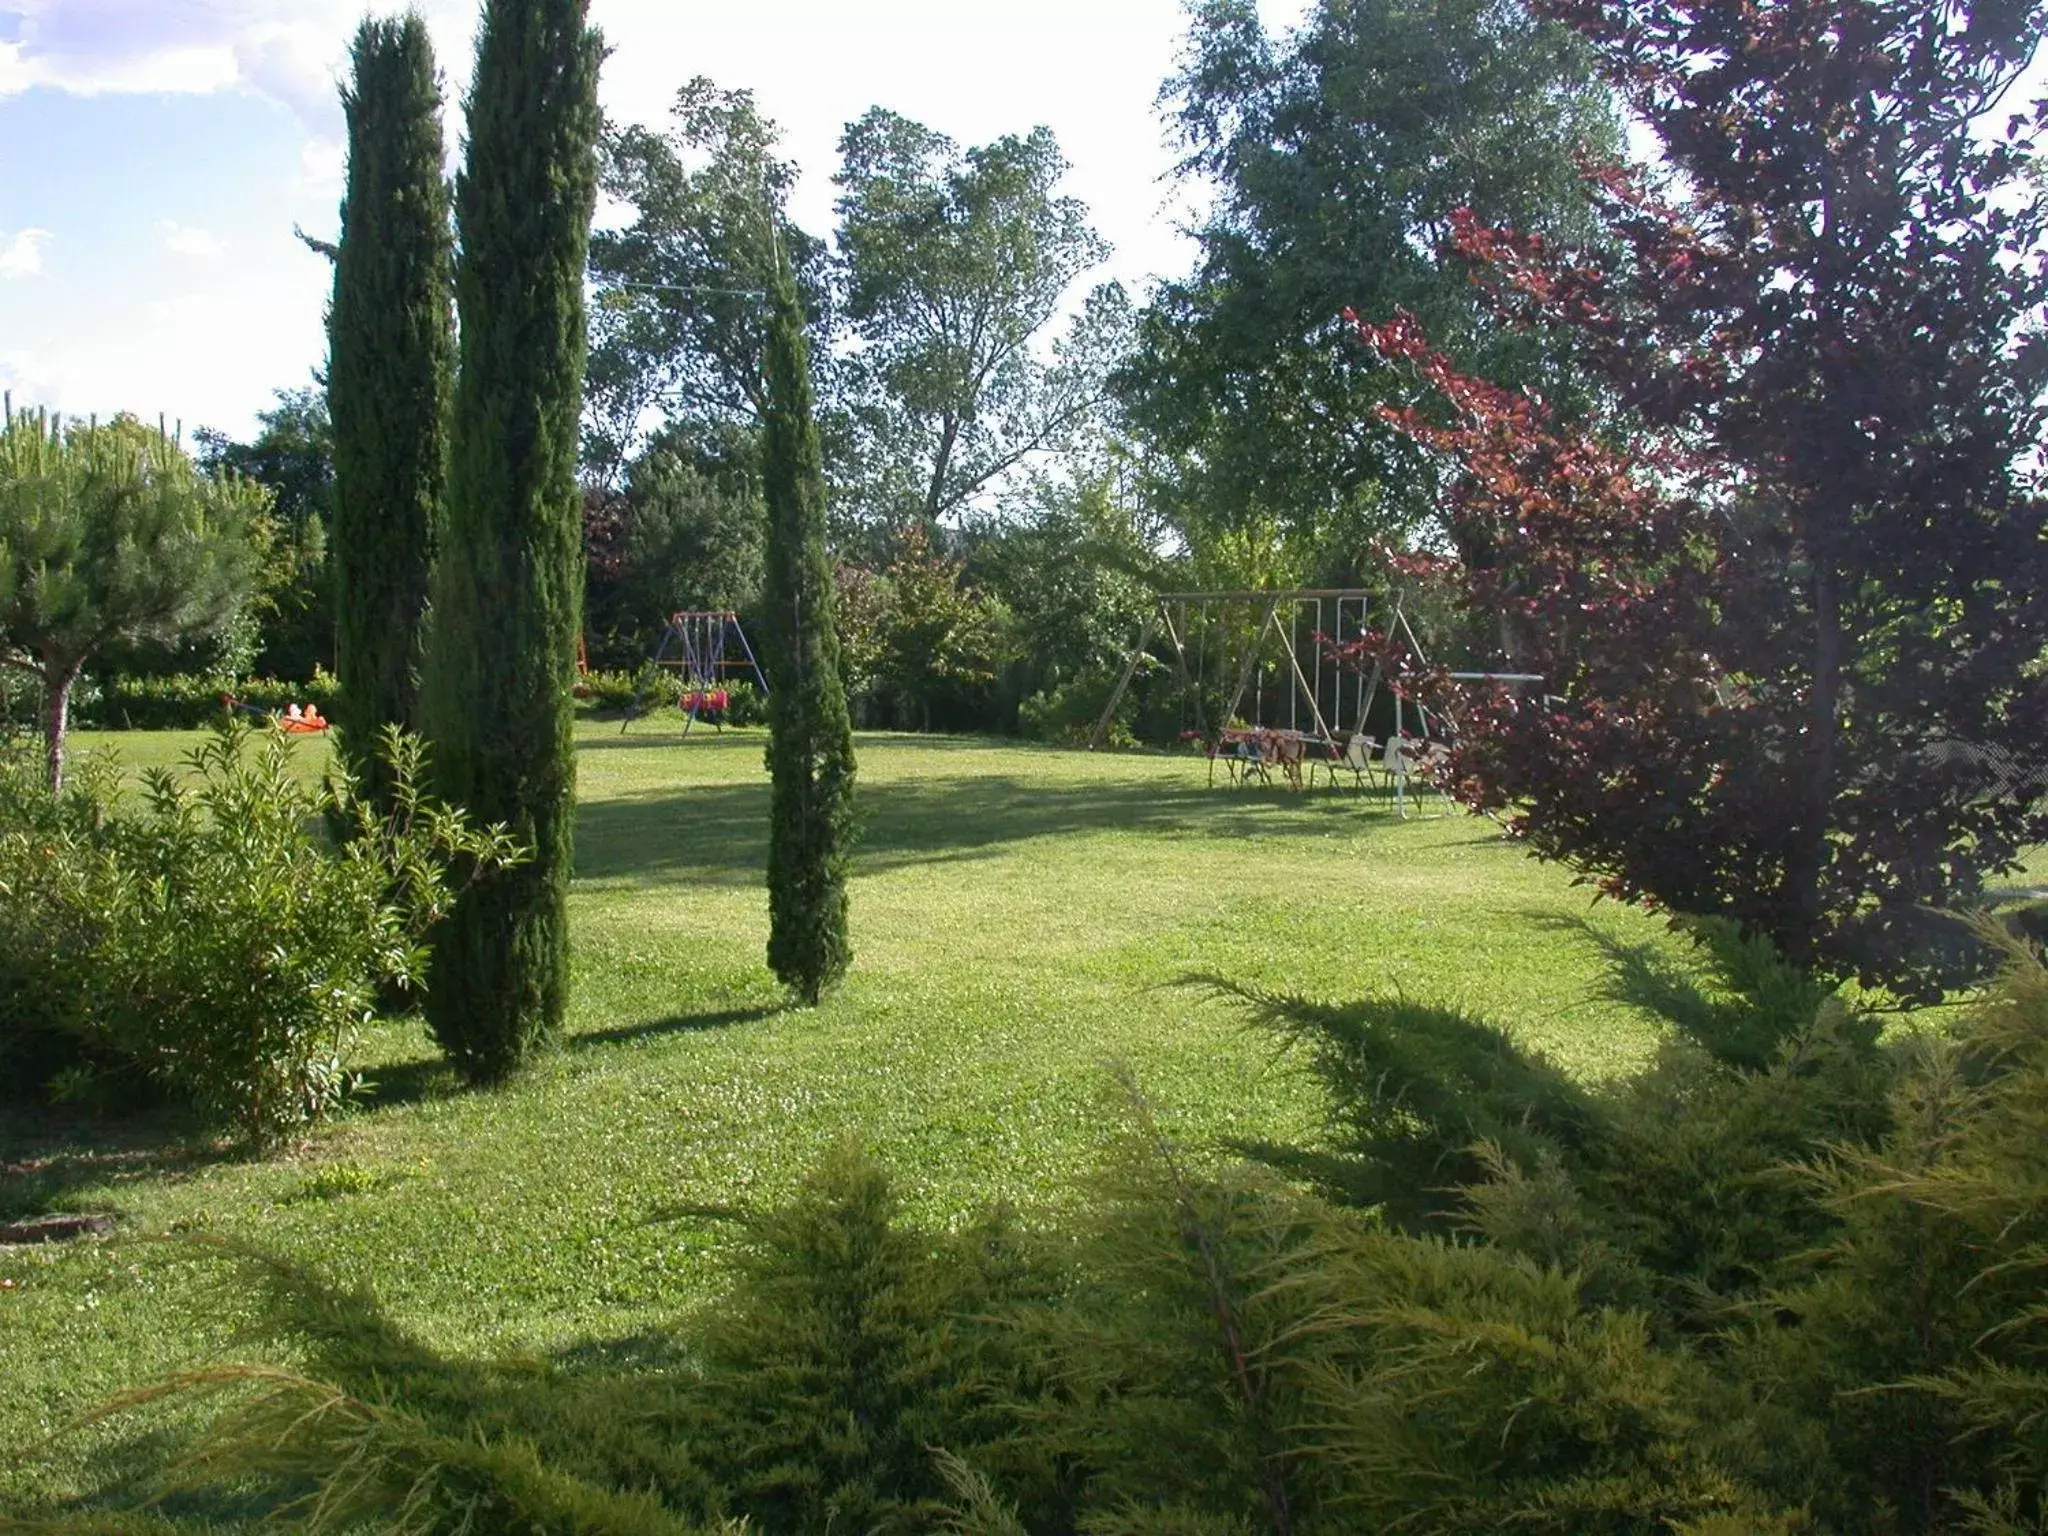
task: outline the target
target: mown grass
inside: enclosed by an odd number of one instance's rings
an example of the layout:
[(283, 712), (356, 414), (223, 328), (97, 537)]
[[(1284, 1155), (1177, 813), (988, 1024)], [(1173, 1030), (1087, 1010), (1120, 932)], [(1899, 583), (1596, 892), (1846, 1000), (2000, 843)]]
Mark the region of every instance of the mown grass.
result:
[[(757, 732), (693, 737), (590, 723), (582, 731), (574, 1007), (566, 1046), (506, 1091), (460, 1091), (416, 1024), (385, 1025), (365, 1045), (371, 1088), (360, 1111), (279, 1159), (242, 1162), (141, 1129), (0, 1125), (1, 1201), (117, 1211), (123, 1236), (113, 1243), (0, 1251), (0, 1446), (30, 1445), (118, 1388), (234, 1350), (245, 1309), (222, 1265), (191, 1245), (150, 1239), (199, 1230), (249, 1240), (375, 1290), (397, 1317), (442, 1347), (568, 1353), (609, 1348), (716, 1294), (731, 1210), (777, 1201), (826, 1145), (853, 1133), (896, 1170), (918, 1216), (946, 1221), (998, 1199), (1056, 1211), (1117, 1122), (1106, 1065), (1125, 1061), (1178, 1133), (1215, 1156), (1241, 1141), (1316, 1143), (1322, 1094), (1203, 977), (1341, 1000), (1397, 990), (1498, 1022), (1579, 1074), (1599, 1076), (1641, 1060), (1655, 1036), (1649, 1019), (1603, 996), (1602, 942), (1662, 941), (1642, 913), (1601, 906), (1470, 818), (1400, 820), (1353, 794), (1208, 787), (1200, 759), (1106, 756), (967, 741), (865, 736), (859, 741), (865, 821), (853, 895), (854, 974), (820, 1010), (787, 1010), (764, 965), (766, 792)], [(43, 1456), (0, 1464), (0, 1510), (117, 1485), (161, 1450), (129, 1423), (64, 1436)], [(177, 760), (191, 736), (104, 735), (80, 740), (111, 749), (129, 770)], [(309, 774), (325, 761), (315, 741), (299, 748)]]

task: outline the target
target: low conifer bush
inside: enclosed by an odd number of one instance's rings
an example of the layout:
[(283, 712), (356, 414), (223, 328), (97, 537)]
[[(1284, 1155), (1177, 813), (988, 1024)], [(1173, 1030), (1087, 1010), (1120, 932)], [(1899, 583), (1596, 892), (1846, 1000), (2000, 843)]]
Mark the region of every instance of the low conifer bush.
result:
[[(1869, 1020), (1758, 955), (1722, 950), (1708, 979), (1653, 976), (1692, 1020), (1648, 1069), (1618, 1083), (1570, 1092), (1538, 1061), (1450, 1012), (1350, 1012), (1267, 997), (1259, 1008), (1314, 1051), (1349, 1137), (1313, 1181), (1261, 1159), (1218, 1168), (1175, 1145), (1131, 1081), (1119, 1096), (1125, 1130), (1084, 1202), (1057, 1218), (928, 1231), (906, 1220), (885, 1169), (842, 1147), (778, 1211), (742, 1214), (732, 1290), (614, 1363), (450, 1359), (394, 1325), (374, 1299), (261, 1255), (238, 1254), (300, 1367), (202, 1370), (135, 1395), (220, 1392), (224, 1408), (181, 1480), (259, 1498), (307, 1530), (670, 1532), (947, 1532), (972, 1536), (1328, 1536), (1359, 1531), (1613, 1533), (2011, 1533), (2039, 1530), (2048, 1511), (2048, 1327), (2040, 1300), (2048, 1244), (2048, 969), (2005, 940), (2006, 975), (1951, 1026), (1878, 1038)], [(1373, 1182), (1336, 1178), (1344, 1162), (1442, 1170), (1434, 1203), (1355, 1202)], [(1642, 991), (1644, 957), (1622, 957), (1625, 983)]]

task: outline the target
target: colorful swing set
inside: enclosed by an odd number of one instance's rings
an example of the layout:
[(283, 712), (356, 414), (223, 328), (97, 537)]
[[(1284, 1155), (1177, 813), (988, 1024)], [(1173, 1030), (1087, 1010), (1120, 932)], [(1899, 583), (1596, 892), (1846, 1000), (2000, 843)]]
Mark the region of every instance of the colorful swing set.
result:
[[(700, 718), (707, 719), (720, 731), (731, 708), (731, 691), (726, 682), (728, 675), (749, 673), (764, 699), (769, 692), (767, 680), (737, 614), (730, 611), (691, 611), (673, 613), (643, 672), (643, 678), (622, 724), (622, 733), (633, 720), (651, 712), (658, 679), (667, 671), (679, 672), (681, 685), (676, 704), (686, 715), (684, 737)], [(737, 641), (738, 655), (729, 655), (732, 641)]]
[(317, 704), (309, 703), (303, 706), (294, 701), (281, 710), (268, 709), (239, 700), (224, 692), (219, 697), (224, 710), (246, 714), (266, 724), (274, 726), (287, 734), (320, 734), (329, 731), (332, 722), (320, 714)]

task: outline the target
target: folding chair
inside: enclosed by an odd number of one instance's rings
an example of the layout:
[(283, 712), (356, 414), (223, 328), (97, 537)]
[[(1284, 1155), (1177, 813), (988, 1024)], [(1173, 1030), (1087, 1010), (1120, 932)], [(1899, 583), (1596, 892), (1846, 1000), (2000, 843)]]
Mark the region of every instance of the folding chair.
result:
[(1363, 791), (1372, 775), (1377, 771), (1373, 755), (1378, 744), (1373, 738), (1361, 731), (1350, 736), (1341, 754), (1333, 754), (1328, 765), (1332, 783), (1336, 783), (1336, 775), (1341, 770), (1351, 772), (1357, 788)]
[(1438, 796), (1444, 815), (1450, 815), (1455, 805), (1448, 789), (1450, 770), (1450, 749), (1441, 742), (1428, 742), (1415, 762), (1416, 777)]

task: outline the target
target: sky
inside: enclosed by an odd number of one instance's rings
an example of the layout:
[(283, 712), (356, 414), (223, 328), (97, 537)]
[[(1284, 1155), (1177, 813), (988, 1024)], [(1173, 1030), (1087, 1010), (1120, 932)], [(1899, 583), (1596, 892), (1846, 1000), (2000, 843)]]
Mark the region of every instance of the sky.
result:
[[(16, 402), (80, 415), (128, 412), (247, 437), (279, 388), (306, 386), (323, 360), (328, 266), (294, 235), (334, 236), (345, 160), (337, 88), (363, 0), (0, 0), (0, 383)], [(1175, 153), (1154, 101), (1176, 60), (1185, 24), (1178, 0), (592, 0), (591, 14), (611, 50), (601, 80), (603, 107), (615, 121), (661, 124), (677, 88), (694, 75), (753, 90), (804, 173), (791, 211), (807, 229), (829, 231), (837, 141), (843, 125), (878, 103), (969, 144), (1049, 124), (1072, 165), (1064, 190), (1085, 200), (1116, 254), (1089, 282), (1117, 277), (1139, 292), (1150, 278), (1185, 272), (1194, 250), (1182, 234), (1190, 198), (1170, 177)], [(419, 0), (449, 84), (448, 136), (454, 150), (479, 0)], [(1303, 0), (1261, 0), (1271, 25), (1298, 20)]]

